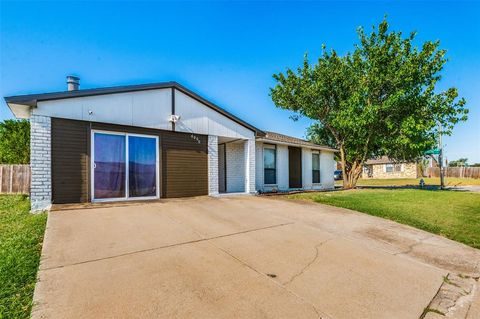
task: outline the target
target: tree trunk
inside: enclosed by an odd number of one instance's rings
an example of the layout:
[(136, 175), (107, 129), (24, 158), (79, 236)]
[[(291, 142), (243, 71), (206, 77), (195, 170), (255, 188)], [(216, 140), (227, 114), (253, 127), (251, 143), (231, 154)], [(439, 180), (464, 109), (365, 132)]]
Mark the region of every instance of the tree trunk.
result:
[(363, 167), (363, 162), (359, 161), (352, 163), (347, 163), (344, 150), (340, 147), (340, 153), (342, 166), (343, 182), (343, 189), (351, 189), (356, 187), (357, 182), (361, 175)]

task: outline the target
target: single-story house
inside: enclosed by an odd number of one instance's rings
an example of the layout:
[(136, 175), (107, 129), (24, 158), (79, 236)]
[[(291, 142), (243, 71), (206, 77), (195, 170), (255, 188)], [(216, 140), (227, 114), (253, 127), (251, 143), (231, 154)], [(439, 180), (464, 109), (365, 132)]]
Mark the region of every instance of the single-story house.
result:
[(242, 120), (176, 82), (170, 82), (79, 90), (79, 78), (68, 76), (68, 91), (5, 97), (6, 102), (16, 117), (29, 119), (31, 124), (31, 195), (32, 211), (48, 209), (52, 203), (75, 203), (183, 197), (237, 192), (244, 193), (296, 189), (333, 189), (334, 149), (272, 132), (265, 132)]
[(387, 156), (383, 156), (379, 158), (370, 159), (365, 162), (364, 168), (362, 174), (362, 178), (367, 179), (375, 178), (376, 179), (403, 178), (416, 178), (420, 177), (419, 168), (417, 162), (397, 162), (390, 160)]

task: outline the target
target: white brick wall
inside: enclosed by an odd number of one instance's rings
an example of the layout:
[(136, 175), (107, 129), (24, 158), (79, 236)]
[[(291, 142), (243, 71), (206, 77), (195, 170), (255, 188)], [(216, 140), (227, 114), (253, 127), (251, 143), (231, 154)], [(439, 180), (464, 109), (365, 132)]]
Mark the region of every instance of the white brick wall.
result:
[(245, 166), (244, 143), (240, 142), (234, 143), (226, 143), (226, 162), (227, 192), (245, 192), (245, 184), (246, 186), (245, 177)]
[(256, 193), (255, 184), (256, 183), (255, 176), (256, 171), (255, 162), (256, 151), (255, 148), (255, 140), (250, 139), (245, 141), (244, 150), (244, 162), (246, 163), (245, 168), (245, 184), (244, 188), (245, 192), (250, 193)]
[(219, 184), (218, 179), (219, 181), (218, 170), (218, 137), (210, 135), (208, 137), (208, 178), (209, 196), (215, 196), (219, 194)]
[(31, 131), (30, 130), (31, 138), (30, 149), (31, 153), (30, 157), (31, 175), (31, 189), (30, 193), (31, 205), (31, 211), (36, 212), (48, 209), (50, 208), (52, 199), (51, 178), (51, 118), (47, 116), (36, 115), (32, 115), (30, 119)]

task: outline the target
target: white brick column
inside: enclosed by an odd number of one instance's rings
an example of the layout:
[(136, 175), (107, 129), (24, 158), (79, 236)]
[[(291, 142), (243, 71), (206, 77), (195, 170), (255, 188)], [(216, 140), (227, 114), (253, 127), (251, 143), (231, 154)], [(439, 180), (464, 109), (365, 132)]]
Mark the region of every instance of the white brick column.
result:
[(255, 169), (256, 171), (255, 162), (255, 139), (249, 139), (245, 141), (244, 148), (245, 173), (245, 193), (256, 193), (255, 182)]
[(30, 119), (30, 156), (31, 178), (30, 201), (31, 199), (31, 212), (36, 212), (49, 209), (51, 205), (52, 198), (51, 181), (51, 118), (46, 116), (32, 115)]
[(208, 188), (210, 196), (215, 196), (219, 194), (218, 165), (218, 137), (209, 135), (208, 138)]

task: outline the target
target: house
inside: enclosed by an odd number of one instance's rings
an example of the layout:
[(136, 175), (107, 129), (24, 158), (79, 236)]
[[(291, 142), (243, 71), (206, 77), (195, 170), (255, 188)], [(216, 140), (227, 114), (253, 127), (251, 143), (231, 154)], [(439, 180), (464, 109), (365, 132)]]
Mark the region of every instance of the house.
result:
[(173, 82), (79, 90), (79, 78), (68, 76), (68, 90), (61, 92), (5, 97), (6, 102), (16, 117), (31, 119), (31, 195), (32, 211), (47, 209), (53, 203), (74, 203), (167, 198), (206, 195), (216, 196), (221, 193), (255, 193), (259, 191), (267, 191), (297, 189), (329, 189), (334, 187), (332, 170), (334, 149), (310, 143), (306, 141), (270, 132), (265, 132), (249, 124), (181, 85)]
[(370, 159), (365, 162), (364, 169), (362, 173), (362, 178), (366, 179), (373, 178), (385, 179), (392, 178), (416, 178), (420, 177), (418, 164), (415, 162), (395, 162), (391, 160), (388, 157), (384, 156), (376, 159)]

